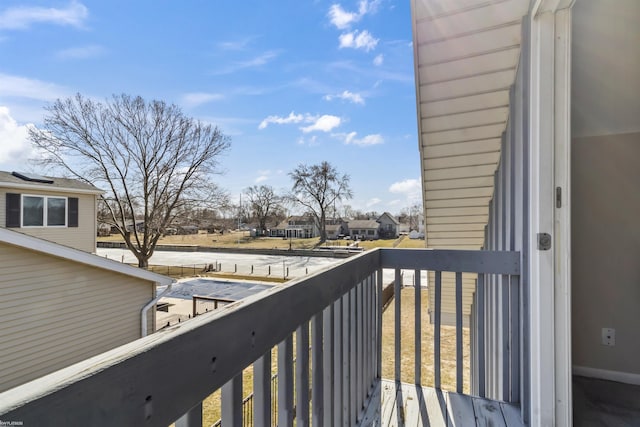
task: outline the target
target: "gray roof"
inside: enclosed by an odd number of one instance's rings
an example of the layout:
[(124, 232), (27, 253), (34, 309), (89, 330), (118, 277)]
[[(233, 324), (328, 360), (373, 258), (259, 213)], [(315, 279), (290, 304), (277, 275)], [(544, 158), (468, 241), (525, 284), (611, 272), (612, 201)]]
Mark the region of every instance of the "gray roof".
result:
[(384, 216), (386, 216), (397, 225), (401, 223), (392, 215), (388, 212), (385, 212), (379, 216), (378, 221)]
[(351, 229), (378, 229), (380, 225), (377, 221), (373, 220), (353, 220), (348, 222), (348, 227)]
[[(23, 189), (29, 189), (42, 190), (57, 191), (75, 193), (88, 193), (99, 194), (103, 191), (92, 185), (79, 180), (66, 178), (45, 176), (41, 177), (54, 182), (42, 182), (34, 181), (18, 177), (12, 172), (0, 171), (0, 187), (5, 187)], [(19, 174), (26, 175), (34, 175), (32, 174), (16, 172)]]

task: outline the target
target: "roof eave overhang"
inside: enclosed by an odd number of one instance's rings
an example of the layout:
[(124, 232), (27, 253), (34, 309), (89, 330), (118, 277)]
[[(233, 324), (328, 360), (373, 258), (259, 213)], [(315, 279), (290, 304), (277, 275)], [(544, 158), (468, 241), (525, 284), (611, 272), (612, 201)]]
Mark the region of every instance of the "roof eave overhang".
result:
[(523, 17), (529, 12), (530, 0), (412, 0), (413, 37), (419, 141), (425, 221), (426, 246), (432, 248), (480, 249), (484, 242), (484, 230), (487, 223), (489, 202), (493, 196), (494, 176), (499, 161), (502, 136), (507, 124), (509, 108), (509, 91), (514, 82), (520, 55), (521, 25)]

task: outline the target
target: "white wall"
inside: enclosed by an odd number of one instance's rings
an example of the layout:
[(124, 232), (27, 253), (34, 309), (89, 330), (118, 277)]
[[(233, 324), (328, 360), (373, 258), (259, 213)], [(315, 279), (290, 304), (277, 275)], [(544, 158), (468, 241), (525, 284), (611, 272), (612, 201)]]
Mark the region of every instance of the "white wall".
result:
[[(640, 133), (574, 139), (572, 149), (573, 174), (572, 227), (572, 268), (573, 272), (572, 305), (573, 362), (575, 366), (636, 374), (640, 374), (640, 166)], [(610, 347), (601, 345), (601, 329), (605, 327), (616, 328), (616, 346)]]

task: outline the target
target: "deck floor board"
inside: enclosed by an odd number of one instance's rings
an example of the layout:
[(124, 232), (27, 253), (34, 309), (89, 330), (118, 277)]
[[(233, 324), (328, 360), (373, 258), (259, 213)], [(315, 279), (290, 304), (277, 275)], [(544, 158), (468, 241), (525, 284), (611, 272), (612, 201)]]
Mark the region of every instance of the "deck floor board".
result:
[(405, 383), (398, 383), (388, 380), (382, 380), (377, 386), (369, 402), (360, 424), (363, 427), (412, 427), (427, 426), (431, 427), (468, 426), (476, 426), (481, 427), (488, 426), (525, 427), (520, 420), (518, 407), (512, 404), (461, 394), (439, 390), (429, 387), (422, 387)]

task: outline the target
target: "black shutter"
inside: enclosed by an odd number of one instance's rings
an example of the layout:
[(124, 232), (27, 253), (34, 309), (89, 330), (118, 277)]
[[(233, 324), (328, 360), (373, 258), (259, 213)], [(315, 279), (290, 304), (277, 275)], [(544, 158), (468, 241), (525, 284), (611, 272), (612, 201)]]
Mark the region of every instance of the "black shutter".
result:
[(78, 198), (73, 198), (69, 197), (68, 200), (68, 216), (67, 227), (78, 227)]
[(20, 219), (21, 211), (21, 195), (13, 193), (6, 193), (6, 228), (11, 228), (20, 227), (21, 223)]

